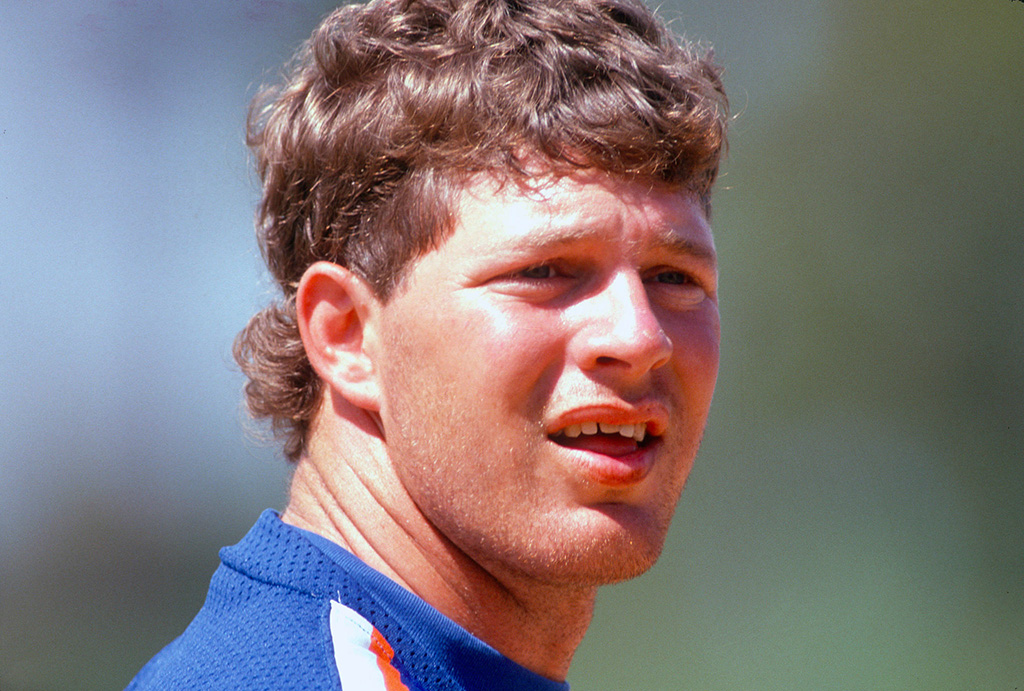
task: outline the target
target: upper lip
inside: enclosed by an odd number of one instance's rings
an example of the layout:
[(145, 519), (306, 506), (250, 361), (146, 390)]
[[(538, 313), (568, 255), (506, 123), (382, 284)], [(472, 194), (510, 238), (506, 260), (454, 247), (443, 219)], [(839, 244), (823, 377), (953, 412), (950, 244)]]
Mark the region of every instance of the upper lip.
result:
[(646, 424), (647, 435), (661, 436), (667, 428), (669, 415), (666, 407), (660, 403), (651, 401), (632, 404), (616, 402), (592, 404), (576, 407), (556, 415), (546, 427), (548, 435), (555, 435), (571, 425), (577, 425), (587, 422), (594, 422), (615, 425), (629, 425)]

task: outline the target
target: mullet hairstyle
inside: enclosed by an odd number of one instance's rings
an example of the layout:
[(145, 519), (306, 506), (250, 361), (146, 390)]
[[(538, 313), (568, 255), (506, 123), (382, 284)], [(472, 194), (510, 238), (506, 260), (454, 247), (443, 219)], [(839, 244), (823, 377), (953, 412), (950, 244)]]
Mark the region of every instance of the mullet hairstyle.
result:
[(696, 195), (709, 214), (711, 190), (724, 146), (728, 106), (718, 70), (709, 52), (677, 39), (637, 0), (374, 0), (367, 5), (340, 7), (325, 19), (292, 60), (282, 85), (262, 89), (250, 106), (247, 135), (264, 191), (256, 219), (261, 252), (284, 296), (255, 316), (235, 340), (234, 356), (249, 380), (244, 389), (251, 416), (269, 419), (287, 460), (296, 461), (305, 449), (310, 428), (323, 398), (322, 384), (305, 355), (296, 321), (295, 294), (302, 274), (314, 261), (327, 260), (345, 266), (365, 280), (380, 300), (387, 301), (414, 260), (441, 243), (453, 229), (453, 211), (460, 185), (474, 174), (491, 173), (504, 180), (527, 181), (539, 160), (557, 175), (591, 167), (619, 176), (667, 184)]

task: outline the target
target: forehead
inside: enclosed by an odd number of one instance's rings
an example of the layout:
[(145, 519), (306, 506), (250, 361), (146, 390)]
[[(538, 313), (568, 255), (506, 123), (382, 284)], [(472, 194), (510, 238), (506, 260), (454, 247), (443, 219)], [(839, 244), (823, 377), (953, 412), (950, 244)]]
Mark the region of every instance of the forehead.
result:
[(539, 175), (523, 179), (498, 179), (493, 176), (479, 175), (469, 180), (456, 194), (451, 244), (458, 246), (503, 244), (521, 246), (528, 249), (597, 241), (616, 242), (624, 252), (655, 247), (693, 255), (714, 264), (715, 254), (711, 230), (699, 198), (687, 190), (646, 180), (625, 179), (597, 171), (582, 171), (571, 175)]

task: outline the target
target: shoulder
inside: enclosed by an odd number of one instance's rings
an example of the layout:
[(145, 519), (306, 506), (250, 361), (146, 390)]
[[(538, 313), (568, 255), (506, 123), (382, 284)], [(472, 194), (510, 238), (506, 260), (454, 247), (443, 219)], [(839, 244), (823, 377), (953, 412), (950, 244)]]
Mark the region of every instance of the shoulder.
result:
[(250, 689), (254, 688), (297, 689), (339, 689), (329, 632), (330, 600), (328, 587), (321, 587), (331, 576), (327, 563), (310, 556), (315, 550), (299, 541), (291, 540), (264, 516), (239, 544), (221, 551), (222, 564), (213, 575), (206, 600), (195, 619), (177, 639), (157, 654), (139, 673), (128, 689)]
[(183, 634), (154, 657), (140, 672), (128, 689), (253, 689), (257, 688), (292, 689), (339, 689), (326, 625), (329, 614), (329, 602), (318, 602), (300, 593), (272, 585), (253, 582), (223, 591), (218, 581), (232, 579), (232, 574), (223, 574), (223, 567), (215, 576), (205, 605)]

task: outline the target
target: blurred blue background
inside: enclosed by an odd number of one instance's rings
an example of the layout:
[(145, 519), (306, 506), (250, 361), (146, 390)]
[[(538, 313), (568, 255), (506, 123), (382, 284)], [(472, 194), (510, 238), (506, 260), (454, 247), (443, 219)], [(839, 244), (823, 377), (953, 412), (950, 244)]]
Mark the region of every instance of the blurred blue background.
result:
[[(944, 3), (909, 1), (668, 2), (660, 6), (678, 32), (714, 43), (736, 114), (713, 217), (722, 263), (723, 367), (707, 437), (661, 563), (641, 579), (605, 590), (570, 679), (577, 691), (628, 689), (1024, 689), (1024, 15), (1024, 2), (1009, 0)], [(258, 191), (243, 142), (244, 110), (259, 84), (267, 82), (333, 3), (286, 0), (145, 1), (141, 0), (5, 0), (0, 6), (0, 650), (0, 687), (5, 691), (121, 688), (146, 660), (184, 628), (200, 605), (220, 546), (237, 541), (263, 507), (283, 505), (288, 470), (273, 449), (248, 434), (230, 347), (233, 336), (271, 295), (253, 239), (252, 214)]]

